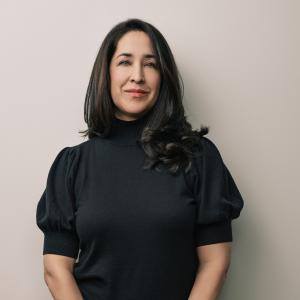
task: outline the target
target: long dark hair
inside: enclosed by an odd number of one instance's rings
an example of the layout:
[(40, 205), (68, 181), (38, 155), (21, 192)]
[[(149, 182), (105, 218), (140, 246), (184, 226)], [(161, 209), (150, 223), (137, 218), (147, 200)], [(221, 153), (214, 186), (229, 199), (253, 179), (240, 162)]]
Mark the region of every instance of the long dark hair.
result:
[(142, 31), (148, 35), (152, 43), (155, 54), (157, 58), (158, 67), (161, 77), (161, 82), (158, 97), (155, 104), (151, 109), (147, 118), (147, 122), (142, 132), (139, 142), (143, 149), (146, 155), (144, 169), (154, 168), (159, 171), (162, 164), (173, 175), (182, 169), (188, 172), (191, 167), (194, 147), (199, 145), (199, 139), (209, 131), (209, 127), (201, 125), (201, 130), (193, 130), (191, 125), (186, 119), (184, 108), (182, 103), (184, 87), (182, 79), (177, 67), (171, 50), (167, 42), (163, 36), (154, 26), (149, 23), (139, 19), (132, 18), (124, 21), (114, 26), (106, 36), (103, 41), (96, 58), (92, 71), (87, 90), (84, 107), (84, 119), (87, 124), (88, 129), (79, 132), (90, 139), (96, 136), (101, 137), (105, 137), (109, 136), (114, 110), (114, 104), (111, 97), (110, 90), (110, 77), (109, 68), (111, 60), (117, 47), (118, 42), (123, 35), (130, 31)]

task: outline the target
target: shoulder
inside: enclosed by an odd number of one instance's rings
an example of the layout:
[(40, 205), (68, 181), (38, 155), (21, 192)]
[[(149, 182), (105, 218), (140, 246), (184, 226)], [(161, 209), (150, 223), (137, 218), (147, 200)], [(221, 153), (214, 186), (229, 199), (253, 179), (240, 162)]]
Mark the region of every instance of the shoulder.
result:
[(218, 159), (222, 160), (221, 154), (218, 146), (217, 143), (210, 138), (202, 136), (203, 137), (199, 138), (199, 141), (197, 145), (198, 146), (196, 152), (196, 158), (209, 156)]
[(95, 138), (91, 138), (91, 139), (86, 140), (71, 146), (67, 146), (65, 147), (69, 149), (69, 151), (84, 151), (89, 148), (94, 144), (95, 140)]
[(206, 172), (208, 170), (219, 169), (223, 166), (224, 162), (216, 142), (210, 138), (202, 136), (198, 140), (194, 149), (193, 154), (192, 160), (191, 167), (186, 177), (196, 178), (200, 176), (202, 172)]
[(86, 140), (76, 144), (72, 145), (66, 145), (62, 148), (59, 151), (59, 153), (68, 155), (73, 156), (77, 155), (81, 155), (88, 151), (93, 145), (95, 141), (95, 140), (93, 137), (92, 139)]
[(92, 144), (94, 143), (94, 139), (90, 139), (79, 143), (74, 145), (66, 145), (62, 147), (54, 154), (54, 158), (52, 162), (52, 168), (57, 167), (63, 166), (69, 168), (71, 168), (83, 161), (85, 160), (85, 157), (87, 157)]

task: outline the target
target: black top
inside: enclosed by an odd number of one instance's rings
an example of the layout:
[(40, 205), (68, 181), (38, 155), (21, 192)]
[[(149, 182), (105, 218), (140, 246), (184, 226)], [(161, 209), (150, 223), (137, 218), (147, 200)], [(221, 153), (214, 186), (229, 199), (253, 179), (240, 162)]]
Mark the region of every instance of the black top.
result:
[(146, 116), (133, 121), (126, 121), (114, 118), (112, 135), (107, 139), (95, 137), (77, 145), (63, 148), (57, 155), (49, 171), (46, 187), (37, 205), (36, 220), (38, 226), (44, 233), (44, 243), (43, 254), (52, 253), (77, 258), (74, 267), (74, 277), (85, 300), (187, 300), (195, 279), (198, 262), (196, 246), (232, 241), (231, 220), (238, 217), (244, 204), (242, 197), (215, 144), (206, 137), (202, 137), (200, 143), (203, 148), (203, 154), (195, 156), (191, 171), (186, 175), (183, 171), (174, 177), (169, 172), (142, 169), (145, 155), (142, 149), (136, 142), (140, 128), (146, 122)]

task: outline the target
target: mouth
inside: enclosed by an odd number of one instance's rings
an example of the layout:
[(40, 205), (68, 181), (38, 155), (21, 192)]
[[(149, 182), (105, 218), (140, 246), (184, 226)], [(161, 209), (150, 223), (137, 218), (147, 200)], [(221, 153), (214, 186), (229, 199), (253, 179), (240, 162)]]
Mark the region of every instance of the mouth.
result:
[(145, 92), (129, 91), (125, 91), (126, 93), (132, 97), (140, 97), (138, 98), (142, 97), (145, 97), (148, 93), (149, 92)]

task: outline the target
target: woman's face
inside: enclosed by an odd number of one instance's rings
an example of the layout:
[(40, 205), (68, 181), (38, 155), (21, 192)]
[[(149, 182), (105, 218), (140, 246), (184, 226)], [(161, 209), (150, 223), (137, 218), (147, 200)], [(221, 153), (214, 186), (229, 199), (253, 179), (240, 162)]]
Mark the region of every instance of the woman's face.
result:
[[(156, 101), (159, 92), (160, 80), (160, 74), (157, 68), (157, 61), (154, 56), (152, 45), (148, 35), (140, 31), (130, 31), (123, 35), (119, 41), (115, 52), (110, 64), (111, 92), (111, 96), (114, 103), (117, 108), (115, 114), (117, 118), (130, 121), (139, 118), (152, 108)], [(147, 92), (141, 95), (142, 96), (126, 91), (132, 89), (141, 89)]]

